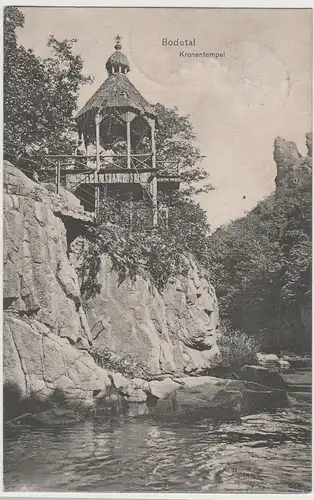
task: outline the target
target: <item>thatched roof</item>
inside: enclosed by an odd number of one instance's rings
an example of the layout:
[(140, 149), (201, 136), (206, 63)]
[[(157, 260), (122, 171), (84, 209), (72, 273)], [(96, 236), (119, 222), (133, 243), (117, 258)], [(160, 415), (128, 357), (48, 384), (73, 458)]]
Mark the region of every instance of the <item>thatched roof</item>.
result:
[(155, 117), (156, 115), (153, 108), (142, 96), (130, 81), (126, 75), (121, 73), (114, 73), (109, 76), (91, 98), (87, 102), (83, 108), (78, 113), (76, 117), (77, 120), (91, 111), (97, 111), (101, 108), (126, 108), (147, 116)]

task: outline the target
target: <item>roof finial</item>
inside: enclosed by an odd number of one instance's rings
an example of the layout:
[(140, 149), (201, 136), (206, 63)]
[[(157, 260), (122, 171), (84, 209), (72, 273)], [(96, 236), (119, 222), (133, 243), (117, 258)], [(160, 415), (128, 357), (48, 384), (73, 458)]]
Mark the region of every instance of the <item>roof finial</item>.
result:
[(121, 43), (121, 39), (122, 39), (118, 33), (117, 36), (113, 39), (116, 41), (116, 45), (113, 47), (117, 50), (121, 50), (122, 46)]

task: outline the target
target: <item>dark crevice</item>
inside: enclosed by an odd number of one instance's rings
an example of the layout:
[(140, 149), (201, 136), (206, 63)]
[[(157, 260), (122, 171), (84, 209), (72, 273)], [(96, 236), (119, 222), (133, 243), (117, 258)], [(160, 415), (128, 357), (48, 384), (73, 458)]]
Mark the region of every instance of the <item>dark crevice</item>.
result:
[(5, 310), (9, 309), (12, 304), (17, 300), (17, 297), (7, 297), (3, 298), (3, 309)]

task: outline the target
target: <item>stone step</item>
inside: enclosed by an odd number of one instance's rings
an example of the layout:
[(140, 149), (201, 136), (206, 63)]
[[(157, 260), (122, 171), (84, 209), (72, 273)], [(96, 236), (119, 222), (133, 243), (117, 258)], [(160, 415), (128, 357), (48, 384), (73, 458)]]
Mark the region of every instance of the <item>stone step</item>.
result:
[(296, 384), (287, 384), (287, 391), (290, 392), (311, 392), (312, 388), (311, 384), (304, 384), (300, 385)]
[(311, 392), (292, 392), (294, 393), (290, 393), (290, 396), (299, 402), (311, 404), (312, 399), (312, 395)]

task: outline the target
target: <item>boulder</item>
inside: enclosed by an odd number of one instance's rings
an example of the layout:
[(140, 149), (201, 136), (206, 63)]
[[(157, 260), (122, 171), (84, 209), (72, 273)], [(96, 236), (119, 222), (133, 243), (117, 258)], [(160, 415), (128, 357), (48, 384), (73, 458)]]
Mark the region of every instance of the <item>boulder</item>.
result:
[(258, 364), (259, 365), (266, 368), (270, 371), (278, 371), (280, 372), (289, 370), (290, 366), (289, 362), (287, 360), (280, 358), (276, 355), (275, 354), (271, 354), (257, 353), (255, 357)]
[(276, 371), (279, 367), (279, 359), (277, 355), (276, 354), (272, 354), (256, 353), (255, 357), (258, 364), (259, 365), (267, 368), (270, 370)]
[(83, 421), (85, 417), (81, 414), (72, 410), (68, 409), (60, 408), (53, 408), (46, 411), (40, 413), (34, 414), (25, 414), (17, 417), (6, 424), (12, 425), (25, 426), (65, 426), (77, 423)]
[(33, 415), (34, 421), (41, 425), (52, 426), (64, 426), (77, 423), (83, 421), (85, 417), (81, 414), (71, 410), (59, 408), (49, 410)]
[(210, 418), (216, 420), (232, 420), (235, 418), (239, 418), (241, 414), (254, 413), (261, 411), (271, 410), (287, 406), (289, 402), (287, 394), (285, 390), (268, 387), (264, 385), (253, 382), (242, 380), (235, 380), (221, 379), (213, 377), (187, 377), (180, 379), (175, 379), (181, 381), (185, 380), (185, 384), (180, 383), (180, 388), (174, 390), (168, 397), (161, 399), (156, 399), (149, 405), (151, 415), (157, 419), (178, 419), (194, 421), (204, 418)]
[(133, 385), (136, 389), (141, 389), (146, 392), (149, 392), (150, 390), (149, 382), (146, 380), (138, 378), (135, 378), (131, 380), (131, 381)]
[(149, 385), (149, 389), (151, 394), (159, 399), (163, 399), (169, 397), (174, 391), (180, 387), (180, 384), (176, 382), (169, 378), (165, 378), (164, 380), (160, 381), (155, 380), (150, 382)]
[(174, 381), (181, 385), (185, 386), (186, 387), (191, 388), (203, 385), (209, 384), (210, 386), (214, 386), (225, 387), (226, 383), (226, 380), (217, 377), (209, 376), (199, 376), (197, 377), (185, 377), (175, 378)]
[(246, 381), (255, 382), (259, 384), (273, 388), (285, 390), (286, 386), (285, 382), (281, 374), (277, 372), (272, 372), (268, 369), (264, 367), (251, 365), (246, 365), (240, 369), (240, 373), (241, 379)]
[(290, 364), (287, 360), (281, 359), (279, 359), (279, 363), (280, 369), (281, 372), (285, 372), (289, 370), (290, 368)]
[(311, 357), (307, 356), (302, 356), (294, 355), (290, 354), (292, 355), (285, 355), (282, 357), (283, 361), (284, 361), (288, 362), (291, 368), (294, 369), (307, 368), (311, 368), (312, 366), (312, 361)]
[(141, 389), (134, 389), (134, 390), (130, 396), (128, 398), (129, 403), (142, 403), (146, 402), (147, 398), (147, 394)]
[(242, 414), (250, 413), (254, 413), (264, 411), (269, 411), (274, 410), (278, 408), (283, 408), (289, 405), (289, 400), (287, 392), (284, 390), (272, 388), (253, 382), (249, 382), (245, 381), (244, 386), (242, 405)]
[(118, 392), (122, 395), (128, 397), (134, 392), (134, 386), (132, 382), (124, 377), (122, 374), (114, 372), (110, 372), (110, 377), (112, 380), (113, 385)]
[(99, 417), (119, 417), (125, 415), (127, 412), (129, 404), (126, 397), (119, 394), (111, 391), (111, 392), (96, 400), (96, 405), (94, 411), (94, 416)]
[(239, 419), (241, 414), (241, 408), (242, 394), (238, 391), (231, 391), (207, 384), (200, 386), (181, 388), (175, 391), (167, 399), (159, 399), (155, 407), (150, 408), (150, 412), (153, 417), (159, 420), (180, 420), (192, 422), (205, 418), (216, 420), (230, 420)]

